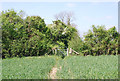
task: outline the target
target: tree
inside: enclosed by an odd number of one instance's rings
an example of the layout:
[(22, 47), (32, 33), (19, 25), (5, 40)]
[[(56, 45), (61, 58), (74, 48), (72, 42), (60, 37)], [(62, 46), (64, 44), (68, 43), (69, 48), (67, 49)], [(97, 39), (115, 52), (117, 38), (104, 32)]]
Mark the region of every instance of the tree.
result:
[(73, 12), (69, 12), (63, 11), (64, 12), (59, 12), (61, 13), (57, 14), (54, 16), (56, 20), (60, 20), (67, 25), (76, 26), (74, 23), (71, 23), (75, 20), (74, 13)]
[(3, 11), (0, 17), (2, 18), (2, 25), (1, 23), (2, 31), (2, 44), (3, 50), (2, 55), (3, 53), (2, 57), (4, 58), (9, 57), (20, 56), (18, 57), (27, 56), (31, 56), (44, 55), (46, 51), (49, 47), (48, 44), (49, 39), (47, 39), (49, 34), (49, 30), (46, 26), (45, 22), (43, 21), (45, 20), (38, 16), (29, 16), (24, 19), (22, 19), (22, 13), (17, 13), (13, 10), (9, 10), (7, 11)]
[(82, 52), (86, 53), (84, 54), (96, 55), (111, 54), (115, 54), (113, 55), (118, 54), (117, 49), (118, 51), (118, 32), (117, 32), (115, 27), (113, 27), (108, 30), (105, 29), (105, 26), (99, 26), (95, 27), (93, 24), (92, 28), (92, 32), (90, 29), (89, 32), (88, 31), (87, 35), (83, 36), (86, 38), (84, 40), (85, 42), (88, 46), (88, 48)]
[(72, 36), (73, 38), (73, 33), (78, 31), (74, 28), (75, 27), (69, 26), (65, 24), (59, 20), (55, 21), (53, 21), (53, 24), (47, 26), (50, 28), (51, 34), (51, 39), (54, 39), (52, 41), (55, 43), (57, 43), (57, 41), (62, 42), (65, 44), (65, 48), (69, 47), (68, 46), (68, 41), (71, 40)]
[(8, 10), (6, 11), (2, 11), (1, 14), (0, 19), (1, 17), (1, 21), (2, 35), (2, 46), (3, 50), (2, 53), (3, 55), (1, 56), (5, 57), (5, 55), (10, 57), (12, 54), (11, 53), (11, 49), (13, 48), (10, 47), (13, 40), (15, 40), (19, 38), (19, 36), (18, 38), (19, 34), (18, 30), (21, 30), (19, 29), (23, 27), (23, 19), (13, 10)]

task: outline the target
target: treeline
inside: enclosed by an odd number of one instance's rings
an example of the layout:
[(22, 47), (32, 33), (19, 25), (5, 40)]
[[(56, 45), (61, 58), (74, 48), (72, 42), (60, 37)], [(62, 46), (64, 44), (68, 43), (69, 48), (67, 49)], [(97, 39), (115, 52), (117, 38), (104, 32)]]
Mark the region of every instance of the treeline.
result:
[(72, 38), (73, 34), (77, 32), (77, 30), (73, 27), (71, 25), (67, 25), (60, 21), (61, 20), (53, 21), (53, 24), (51, 24), (47, 26), (44, 21), (40, 16), (28, 16), (25, 18), (23, 18), (24, 12), (22, 11), (18, 12), (18, 13), (13, 10), (8, 10), (6, 11), (2, 11), (1, 14), (0, 18), (1, 18), (2, 37), (2, 58), (13, 57), (33, 56), (38, 56), (46, 54), (50, 52), (52, 48), (53, 49), (58, 47), (63, 48), (67, 48), (68, 46), (68, 41)]
[(85, 38), (83, 41), (79, 36), (76, 28), (68, 22), (70, 24), (66, 24), (60, 20), (57, 20), (53, 21), (53, 24), (46, 25), (44, 19), (43, 19), (39, 16), (28, 16), (25, 18), (23, 18), (24, 13), (21, 11), (17, 13), (17, 12), (11, 9), (12, 10), (2, 11), (0, 16), (1, 20), (2, 36), (2, 58), (13, 57), (33, 56), (38, 56), (48, 54), (52, 54), (51, 50), (55, 48), (64, 49), (69, 48), (67, 47), (72, 48), (77, 51), (82, 55), (95, 55), (110, 54), (114, 54), (112, 55), (118, 54), (118, 32), (117, 32), (115, 27), (111, 28), (108, 30), (106, 30), (104, 26), (99, 26), (95, 27), (93, 24), (93, 30), (89, 30), (87, 34), (84, 36)]
[(72, 38), (70, 42), (69, 43), (69, 47), (72, 47), (74, 50), (79, 51), (80, 54), (85, 55), (95, 55), (93, 56), (100, 55), (115, 55), (120, 54), (117, 52), (120, 52), (120, 47), (119, 49), (120, 43), (118, 43), (118, 39), (120, 39), (119, 33), (117, 31), (115, 27), (113, 27), (107, 30), (105, 27), (106, 26), (97, 26), (97, 27), (93, 25), (92, 28), (92, 30), (89, 30), (86, 34), (85, 36), (84, 34), (84, 38), (83, 42), (80, 38), (76, 37)]

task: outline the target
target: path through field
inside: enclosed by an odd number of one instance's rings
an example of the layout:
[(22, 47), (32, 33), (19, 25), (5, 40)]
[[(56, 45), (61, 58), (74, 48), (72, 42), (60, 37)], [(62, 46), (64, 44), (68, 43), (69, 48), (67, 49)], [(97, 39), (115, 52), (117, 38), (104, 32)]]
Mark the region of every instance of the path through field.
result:
[(58, 69), (56, 64), (52, 69), (50, 73), (50, 78), (52, 79), (56, 79), (57, 78), (56, 74)]
[(57, 63), (52, 69), (50, 73), (49, 74), (49, 78), (52, 79), (57, 79), (57, 78), (56, 74), (58, 70), (61, 70), (61, 65), (58, 69), (57, 65)]

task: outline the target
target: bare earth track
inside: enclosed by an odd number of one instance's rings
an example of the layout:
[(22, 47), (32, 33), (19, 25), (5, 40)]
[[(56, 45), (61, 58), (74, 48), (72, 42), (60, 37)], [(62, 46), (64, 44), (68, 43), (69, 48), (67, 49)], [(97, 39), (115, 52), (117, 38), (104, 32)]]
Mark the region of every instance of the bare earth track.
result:
[(49, 75), (49, 78), (52, 79), (57, 79), (57, 78), (56, 74), (58, 70), (60, 70), (61, 70), (61, 67), (59, 67), (59, 69), (57, 67), (57, 65), (55, 65), (52, 69)]
[(50, 78), (53, 79), (57, 79), (56, 74), (58, 69), (56, 64), (52, 69), (50, 73)]

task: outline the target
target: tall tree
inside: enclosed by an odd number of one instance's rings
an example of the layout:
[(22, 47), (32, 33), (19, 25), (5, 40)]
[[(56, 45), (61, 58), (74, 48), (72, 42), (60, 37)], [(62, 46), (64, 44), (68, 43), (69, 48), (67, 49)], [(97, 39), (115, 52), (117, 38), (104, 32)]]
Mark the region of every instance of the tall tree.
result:
[(57, 14), (54, 16), (56, 20), (60, 20), (67, 25), (76, 26), (74, 23), (71, 23), (75, 20), (74, 13), (72, 12), (68, 12), (65, 11), (61, 12)]
[(2, 34), (2, 46), (3, 50), (2, 54), (3, 54), (2, 56), (3, 58), (8, 57), (20, 56), (19, 57), (25, 56), (29, 56), (44, 55), (45, 51), (48, 50), (49, 46), (47, 45), (49, 40), (48, 38), (47, 40), (49, 34), (49, 30), (46, 26), (45, 22), (43, 21), (45, 20), (38, 16), (29, 16), (24, 19), (23, 19), (21, 15), (22, 15), (22, 12), (21, 11), (18, 13), (13, 10), (2, 11), (0, 18), (1, 16), (2, 22), (1, 20)]
[(2, 54), (3, 52), (3, 58), (5, 54), (6, 55), (11, 56), (11, 50), (12, 48), (10, 46), (13, 40), (20, 38), (18, 36), (19, 32), (17, 31), (20, 30), (21, 27), (23, 27), (23, 19), (18, 15), (20, 14), (18, 14), (13, 10), (8, 10), (6, 11), (2, 11), (1, 14), (0, 19), (1, 17), (1, 21), (2, 35), (2, 47), (3, 49)]
[(56, 41), (63, 42), (65, 45), (65, 47), (68, 47), (68, 41), (71, 40), (72, 37), (74, 32), (78, 32), (77, 31), (74, 27), (70, 26), (69, 26), (65, 24), (59, 20), (55, 21), (53, 21), (53, 24), (47, 26), (49, 27), (51, 32), (51, 36), (53, 40), (51, 41), (58, 42)]
[(118, 46), (117, 48), (118, 44), (118, 32), (117, 32), (115, 27), (113, 27), (108, 30), (106, 30), (104, 26), (99, 26), (95, 27), (93, 24), (92, 28), (92, 32), (90, 29), (89, 32), (88, 31), (87, 35), (85, 35), (85, 40), (84, 38), (85, 43), (89, 46), (88, 47), (85, 51), (84, 49), (85, 53), (93, 55), (97, 55), (108, 54), (118, 54), (117, 49), (118, 51)]

